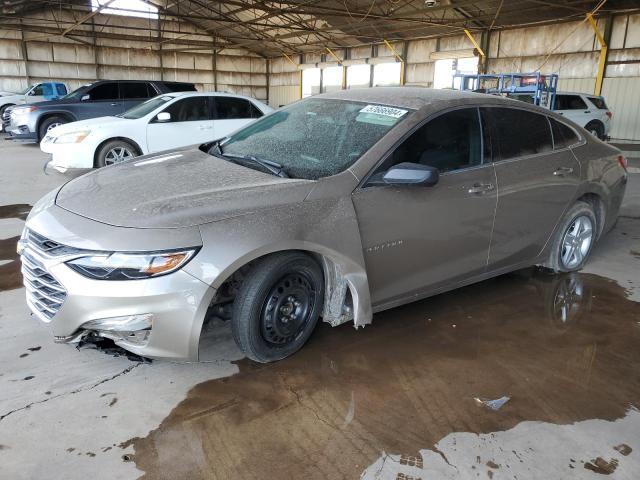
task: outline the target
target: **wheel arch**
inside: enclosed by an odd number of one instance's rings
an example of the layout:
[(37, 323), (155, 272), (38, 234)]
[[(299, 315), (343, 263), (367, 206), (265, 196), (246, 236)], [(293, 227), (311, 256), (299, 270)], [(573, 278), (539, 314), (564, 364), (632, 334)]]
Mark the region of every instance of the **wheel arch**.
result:
[(576, 201), (582, 201), (588, 204), (592, 207), (596, 217), (596, 221), (598, 230), (596, 240), (602, 235), (606, 221), (606, 207), (603, 198), (599, 193), (590, 190), (582, 194)]
[[(39, 138), (40, 132), (40, 128), (43, 122), (52, 117), (60, 117), (66, 119), (69, 123), (73, 122), (77, 120), (74, 115), (68, 112), (62, 111), (50, 111), (52, 112), (47, 111), (42, 113), (37, 120), (36, 127), (36, 134)], [(38, 140), (42, 140), (40, 137)]]
[(97, 145), (94, 151), (93, 158), (93, 164), (94, 168), (97, 167), (97, 156), (99, 151), (106, 143), (111, 141), (118, 140), (126, 142), (131, 144), (137, 151), (138, 156), (143, 154), (142, 150), (139, 144), (133, 140), (127, 137), (119, 136), (114, 137), (110, 137), (103, 140)]
[(366, 272), (364, 268), (341, 254), (323, 246), (306, 242), (293, 242), (283, 245), (272, 245), (251, 251), (231, 264), (218, 275), (211, 285), (214, 289), (218, 290), (242, 270), (273, 254), (287, 252), (299, 252), (307, 254), (316, 260), (322, 269), (325, 283), (325, 300), (322, 315), (324, 321), (334, 326), (353, 320), (356, 327), (371, 323), (372, 312), (370, 295)]

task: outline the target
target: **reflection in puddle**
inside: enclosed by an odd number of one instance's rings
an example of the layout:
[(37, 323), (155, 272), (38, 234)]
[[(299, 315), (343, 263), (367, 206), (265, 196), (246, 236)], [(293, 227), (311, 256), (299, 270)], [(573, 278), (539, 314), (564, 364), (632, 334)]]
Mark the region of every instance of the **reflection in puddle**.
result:
[[(582, 274), (556, 276), (531, 270), (512, 274), (376, 315), (372, 326), (358, 332), (348, 326), (333, 329), (322, 324), (304, 349), (293, 357), (272, 365), (257, 365), (244, 360), (239, 363), (240, 372), (232, 377), (209, 381), (194, 387), (158, 428), (144, 438), (133, 439), (135, 465), (154, 478), (264, 478), (267, 471), (270, 478), (356, 478), (386, 451), (414, 459), (452, 432), (490, 433), (508, 430), (525, 421), (539, 421), (551, 427), (591, 419), (613, 420), (624, 417), (630, 407), (640, 404), (640, 328), (640, 304), (627, 300), (621, 287), (598, 276)], [(506, 395), (511, 398), (498, 412), (477, 405), (473, 398), (499, 398)]]

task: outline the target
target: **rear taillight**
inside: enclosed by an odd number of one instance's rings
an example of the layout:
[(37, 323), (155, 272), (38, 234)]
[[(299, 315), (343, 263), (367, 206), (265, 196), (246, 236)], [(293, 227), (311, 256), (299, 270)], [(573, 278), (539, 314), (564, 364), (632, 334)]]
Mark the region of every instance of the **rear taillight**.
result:
[(620, 165), (625, 171), (625, 172), (629, 171), (627, 169), (628, 164), (627, 160), (623, 155), (619, 155), (618, 157), (618, 161)]
[(606, 114), (609, 119), (612, 119), (612, 112), (610, 111), (606, 111)]

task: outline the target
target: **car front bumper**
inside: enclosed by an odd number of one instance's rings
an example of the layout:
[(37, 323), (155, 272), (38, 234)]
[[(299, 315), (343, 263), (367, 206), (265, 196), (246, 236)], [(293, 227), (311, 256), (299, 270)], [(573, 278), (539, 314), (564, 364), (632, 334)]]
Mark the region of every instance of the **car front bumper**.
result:
[[(65, 242), (59, 232), (67, 229), (64, 221), (49, 233), (42, 229), (43, 224), (51, 224), (51, 219), (38, 221), (41, 216), (50, 214), (46, 210), (28, 221), (19, 245), (27, 303), (34, 316), (49, 326), (57, 342), (74, 342), (80, 340), (85, 333), (113, 339), (115, 343), (129, 351), (145, 357), (196, 361), (202, 324), (215, 290), (183, 269), (160, 277), (140, 280), (118, 281), (93, 280), (83, 276), (68, 267), (65, 261), (88, 254), (72, 250), (47, 250), (51, 244), (66, 245), (73, 242)], [(81, 217), (79, 232), (87, 221), (99, 230), (105, 226)], [(58, 213), (62, 220), (74, 214)], [(54, 206), (48, 210), (62, 210)]]
[(60, 144), (56, 144), (50, 141), (46, 137), (40, 142), (40, 147), (42, 151), (49, 154), (51, 158), (48, 167), (62, 173), (66, 173), (68, 170), (81, 169), (90, 169), (94, 167), (94, 161), (95, 145), (87, 139), (80, 143)]

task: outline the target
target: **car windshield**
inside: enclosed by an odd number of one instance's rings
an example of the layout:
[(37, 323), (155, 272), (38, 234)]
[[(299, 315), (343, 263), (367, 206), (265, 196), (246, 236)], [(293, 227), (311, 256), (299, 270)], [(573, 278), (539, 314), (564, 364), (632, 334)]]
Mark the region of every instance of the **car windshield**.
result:
[(165, 104), (175, 97), (168, 96), (163, 96), (155, 97), (140, 104), (136, 106), (117, 116), (127, 119), (138, 119), (143, 117), (155, 110), (159, 107)]
[(30, 85), (25, 89), (19, 92), (19, 95), (26, 95), (33, 87), (33, 85)]
[(230, 136), (220, 144), (223, 154), (232, 157), (252, 157), (279, 164), (287, 175), (294, 178), (316, 179), (337, 174), (348, 168), (399, 122), (406, 117), (409, 110), (399, 108), (348, 101), (316, 98), (312, 98), (295, 103), (261, 119)]

